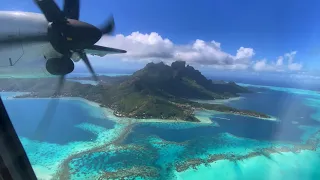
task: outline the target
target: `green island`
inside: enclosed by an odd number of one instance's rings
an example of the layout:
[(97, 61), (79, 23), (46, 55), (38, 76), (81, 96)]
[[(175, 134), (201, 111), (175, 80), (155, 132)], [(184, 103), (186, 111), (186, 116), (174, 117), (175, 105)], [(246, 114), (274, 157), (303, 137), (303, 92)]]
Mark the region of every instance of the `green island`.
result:
[[(188, 99), (210, 100), (221, 99), (226, 99), (239, 96), (239, 93), (251, 93), (247, 88), (240, 86), (233, 82), (215, 81), (207, 79), (201, 72), (188, 65), (183, 61), (176, 61), (171, 64), (171, 66), (167, 65), (162, 62), (158, 63), (149, 63), (142, 69), (137, 71), (129, 76), (110, 77), (106, 76), (99, 76), (100, 81), (98, 85), (83, 84), (73, 81), (66, 81), (59, 94), (55, 94), (57, 87), (56, 78), (22, 79), (1, 79), (0, 88), (2, 91), (21, 92), (29, 92), (15, 97), (17, 98), (76, 97), (80, 97), (100, 104), (101, 107), (107, 107), (113, 110), (115, 115), (119, 117), (128, 117), (140, 119), (160, 119), (181, 120), (195, 122), (200, 122), (193, 113), (197, 110), (212, 110), (221, 112), (267, 119), (272, 117), (262, 113), (246, 110), (238, 109), (219, 104), (210, 104), (194, 102)], [(78, 80), (92, 80), (86, 76), (85, 78), (72, 78)]]

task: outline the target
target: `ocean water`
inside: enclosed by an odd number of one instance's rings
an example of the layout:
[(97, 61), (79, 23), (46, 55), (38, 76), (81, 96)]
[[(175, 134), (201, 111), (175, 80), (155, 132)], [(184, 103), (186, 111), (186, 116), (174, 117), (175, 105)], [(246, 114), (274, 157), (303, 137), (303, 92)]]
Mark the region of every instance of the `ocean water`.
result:
[(252, 110), (265, 113), (280, 119), (280, 121), (273, 121), (263, 120), (251, 117), (241, 116), (219, 113), (220, 114), (211, 115), (210, 119), (218, 124), (219, 126), (213, 126), (197, 127), (190, 129), (177, 130), (175, 129), (170, 129), (151, 124), (135, 126), (134, 131), (127, 141), (142, 134), (151, 135), (156, 135), (167, 141), (182, 142), (193, 138), (213, 136), (220, 133), (226, 132), (234, 135), (238, 137), (256, 139), (256, 140), (279, 141), (286, 141), (299, 142), (304, 132), (299, 126), (305, 126), (320, 127), (320, 124), (316, 117), (320, 107), (316, 102), (319, 102), (320, 98), (320, 94), (315, 95), (305, 94), (305, 95), (290, 93), (284, 91), (274, 90), (265, 90), (261, 93), (242, 94), (242, 98), (234, 101), (227, 101), (223, 104), (237, 108)]
[[(164, 164), (175, 170), (172, 179), (281, 179), (288, 177), (295, 179), (320, 179), (320, 174), (316, 168), (320, 166), (319, 151), (304, 150), (309, 144), (305, 142), (320, 129), (319, 119), (320, 103), (320, 95), (312, 91), (296, 89), (263, 86), (264, 89), (257, 89), (258, 85), (251, 88), (251, 89), (258, 92), (249, 94), (243, 94), (239, 99), (232, 101), (225, 101), (224, 104), (238, 108), (253, 110), (265, 113), (277, 118), (278, 121), (261, 120), (256, 118), (219, 113), (207, 113), (207, 116), (219, 126), (211, 124), (212, 125), (191, 128), (187, 129), (178, 129), (166, 128), (165, 124), (160, 126), (156, 124), (141, 124), (134, 127), (132, 132), (124, 143), (129, 144), (145, 144), (146, 147), (150, 142), (147, 137), (155, 137), (168, 144), (183, 144), (183, 150), (180, 154), (176, 155), (175, 162), (170, 162), (177, 165)], [(223, 159), (211, 163), (208, 159), (216, 154), (223, 154)], [(192, 161), (196, 166), (190, 166), (182, 171), (178, 170), (179, 164), (187, 164)], [(161, 161), (171, 161), (165, 156), (160, 156)], [(292, 153), (293, 146), (301, 152), (299, 153)], [(247, 154), (251, 158), (244, 158)], [(269, 169), (262, 173), (262, 169)], [(238, 162), (237, 158), (243, 159)], [(165, 150), (162, 148), (157, 151)]]
[(248, 179), (271, 180), (278, 180), (287, 179), (294, 180), (307, 179), (314, 180), (319, 179), (320, 173), (318, 170), (320, 158), (312, 152), (308, 151), (303, 151), (298, 155), (293, 153), (273, 154), (268, 158), (261, 156), (253, 157), (236, 163), (231, 161), (225, 160), (220, 160), (215, 163), (210, 164), (210, 166), (201, 165), (196, 169), (189, 169), (183, 173), (176, 173), (177, 179), (189, 180), (194, 179), (225, 179), (229, 180), (240, 179)]
[[(18, 135), (25, 137), (32, 140), (39, 140), (44, 141), (50, 143), (60, 144), (61, 145), (76, 141), (87, 141), (94, 140), (98, 137), (92, 133), (76, 127), (76, 125), (89, 122), (93, 124), (98, 124), (108, 129), (114, 128), (114, 122), (110, 121), (104, 121), (100, 118), (96, 118), (91, 116), (85, 110), (82, 103), (75, 100), (69, 100), (45, 99), (41, 100), (27, 99), (16, 99), (14, 100), (9, 100), (5, 101), (5, 104), (13, 123)], [(40, 121), (43, 120), (46, 111), (50, 101), (55, 101), (55, 103), (59, 103), (56, 110), (57, 113), (53, 113), (52, 122), (46, 132), (39, 137), (35, 135), (35, 131)]]
[(123, 127), (121, 124), (117, 124), (112, 120), (107, 118), (102, 110), (97, 105), (93, 105), (81, 99), (72, 98), (64, 99), (60, 99), (51, 123), (45, 134), (36, 135), (35, 130), (42, 119), (49, 102), (58, 101), (57, 99), (14, 99), (13, 96), (21, 93), (9, 92), (2, 92), (1, 96), (3, 99), (5, 106), (12, 121), (15, 129), (25, 149), (36, 174), (39, 179), (56, 179), (57, 173), (60, 169), (60, 167), (64, 160), (71, 156), (91, 149), (97, 147), (102, 146), (110, 142), (116, 137)]
[(10, 116), (38, 177), (42, 179), (107, 179), (114, 178), (159, 179), (240, 179), (261, 179), (265, 180), (284, 179), (320, 179), (319, 169), (320, 165), (319, 146), (320, 132), (320, 95), (314, 91), (264, 86), (262, 90), (257, 86), (250, 86), (243, 83), (257, 93), (243, 94), (240, 98), (230, 101), (217, 102), (239, 108), (253, 110), (265, 113), (277, 118), (277, 121), (220, 113), (209, 111), (197, 112), (197, 116), (205, 119), (204, 123), (145, 122), (132, 124), (129, 118), (118, 118), (113, 116), (111, 110), (102, 110), (99, 106), (80, 99), (61, 99), (56, 114), (45, 138), (40, 140), (33, 136), (34, 130), (41, 119), (46, 106), (51, 99), (15, 99), (9, 98), (15, 93), (1, 93)]

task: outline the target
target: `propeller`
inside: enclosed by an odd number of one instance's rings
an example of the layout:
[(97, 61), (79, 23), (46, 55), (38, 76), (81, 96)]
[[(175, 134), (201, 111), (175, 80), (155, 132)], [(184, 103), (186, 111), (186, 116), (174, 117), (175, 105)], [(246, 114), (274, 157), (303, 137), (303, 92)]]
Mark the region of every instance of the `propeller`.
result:
[[(112, 48), (103, 47), (94, 45), (102, 36), (111, 34), (114, 30), (115, 26), (114, 19), (112, 15), (103, 23), (102, 27), (98, 28), (86, 22), (79, 21), (80, 11), (80, 4), (79, 0), (64, 0), (63, 10), (61, 11), (57, 4), (52, 0), (34, 0), (34, 1), (42, 12), (48, 22), (48, 29), (47, 34), (32, 34), (21, 37), (17, 37), (9, 39), (0, 39), (0, 45), (20, 43), (29, 43), (49, 41), (56, 51), (62, 54), (61, 60), (50, 61), (47, 65), (50, 69), (62, 66), (65, 67), (64, 62), (67, 64), (73, 63), (71, 57), (73, 53), (78, 53), (92, 75), (94, 80), (98, 81), (97, 76), (84, 50), (108, 49), (112, 50)], [(43, 138), (51, 123), (53, 115), (57, 108), (59, 102), (58, 101), (50, 101), (43, 118), (36, 129), (35, 134), (37, 138), (41, 137)], [(59, 80), (57, 89), (54, 94), (54, 97), (58, 97), (65, 81), (65, 75), (69, 73), (61, 73), (62, 69), (70, 69), (72, 73), (73, 68), (57, 68), (60, 70), (54, 75), (59, 75)], [(118, 51), (118, 53), (125, 53), (125, 51)]]
[(80, 4), (78, 0), (74, 1), (75, 0), (66, 0), (68, 1), (64, 1), (63, 11), (65, 15), (65, 17), (70, 18), (68, 19), (73, 19), (77, 20), (79, 19), (80, 11), (79, 13), (80, 8)]
[(115, 25), (114, 18), (112, 14), (109, 18), (100, 29), (103, 34), (110, 34), (114, 31)]
[[(59, 103), (59, 99), (55, 100), (51, 100), (48, 105), (44, 114), (44, 116), (43, 118), (38, 125), (35, 131), (34, 138), (35, 139), (39, 140), (43, 140), (45, 138), (44, 135), (46, 133), (50, 126), (52, 121), (52, 119), (56, 111), (57, 107)], [(54, 92), (54, 97), (58, 97), (63, 86), (65, 81), (65, 76), (60, 76), (58, 82), (58, 87), (55, 93)]]
[[(65, 75), (73, 71), (74, 67), (74, 62), (70, 59), (74, 52), (78, 54), (86, 65), (92, 76), (95, 81), (98, 81), (97, 76), (86, 54), (87, 51), (102, 51), (110, 53), (126, 53), (126, 51), (102, 46), (94, 45), (103, 35), (111, 35), (115, 27), (114, 17), (111, 15), (100, 28), (98, 28), (86, 22), (79, 21), (80, 11), (80, 0), (64, 0), (63, 10), (61, 10), (54, 0), (34, 0), (34, 1), (44, 15), (48, 23), (48, 29), (46, 34), (32, 34), (15, 37), (11, 37), (4, 39), (0, 39), (0, 46), (4, 46), (9, 45), (25, 43), (50, 42), (53, 48), (63, 56), (60, 58), (51, 59), (47, 60), (46, 67), (51, 74), (59, 76), (59, 81), (57, 89), (54, 94), (55, 97), (58, 97), (65, 81)], [(47, 130), (51, 123), (52, 116), (55, 112), (58, 105), (58, 101), (54, 101), (49, 103), (48, 107), (43, 118), (36, 129), (36, 136), (43, 135)]]
[(81, 58), (84, 62), (87, 67), (92, 75), (94, 80), (97, 81), (98, 81), (98, 79), (95, 72), (94, 71), (86, 54), (83, 50), (82, 52), (79, 52)]

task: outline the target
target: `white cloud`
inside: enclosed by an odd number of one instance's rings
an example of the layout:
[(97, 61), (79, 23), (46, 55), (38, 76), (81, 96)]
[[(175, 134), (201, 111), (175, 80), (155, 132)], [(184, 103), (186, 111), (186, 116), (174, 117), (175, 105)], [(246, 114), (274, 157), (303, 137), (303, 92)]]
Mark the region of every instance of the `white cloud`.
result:
[(231, 65), (235, 64), (235, 57), (221, 50), (220, 44), (218, 44), (215, 42), (206, 42), (202, 40), (197, 39), (192, 45), (179, 45), (174, 48), (174, 51), (173, 58), (177, 60), (183, 60), (187, 62), (192, 64), (213, 65)]
[[(295, 63), (294, 60), (295, 56), (297, 53), (296, 51), (292, 51), (292, 52), (284, 54), (284, 56), (279, 56), (276, 62), (270, 62), (268, 63), (266, 59), (261, 60), (256, 62), (253, 66), (253, 69), (256, 71), (288, 71), (286, 70), (293, 71), (300, 71), (303, 67), (304, 66), (300, 63)], [(284, 62), (285, 61), (287, 62)]]
[(288, 65), (288, 69), (293, 71), (297, 71), (301, 70), (303, 66), (301, 65), (303, 64), (296, 63), (292, 63)]
[(253, 69), (256, 71), (274, 71), (275, 69), (275, 67), (271, 65), (268, 64), (266, 59), (262, 59), (264, 60), (257, 61), (253, 66)]
[(293, 52), (287, 53), (286, 52), (285, 56), (288, 60), (289, 64), (291, 64), (292, 63), (294, 58), (297, 53), (296, 51), (291, 51)]
[(136, 60), (142, 60), (152, 58), (156, 58), (165, 59), (172, 58), (173, 50), (173, 43), (168, 39), (164, 39), (158, 34), (154, 32), (147, 34), (142, 34), (138, 32), (133, 32), (131, 35), (125, 36), (121, 34), (114, 37), (104, 37), (96, 44), (123, 49), (127, 50), (127, 54), (121, 54), (122, 57), (128, 59), (133, 58)]
[[(245, 47), (240, 47), (233, 55), (222, 50), (221, 43), (214, 41), (206, 41), (199, 39), (195, 40), (193, 43), (187, 44), (176, 44), (166, 38), (161, 37), (158, 33), (154, 32), (147, 34), (143, 34), (139, 32), (134, 32), (127, 36), (121, 34), (111, 37), (104, 36), (97, 44), (105, 46), (128, 50), (126, 54), (114, 55), (126, 61), (140, 61), (144, 62), (157, 61), (164, 61), (166, 64), (176, 60), (185, 60), (188, 64), (204, 66), (220, 69), (246, 69), (251, 68), (256, 71), (284, 71), (288, 70), (293, 71), (297, 71), (302, 69), (302, 64), (293, 62), (297, 52), (295, 51), (290, 52), (278, 57), (277, 61), (270, 62), (265, 59), (254, 61), (253, 60), (255, 53), (254, 49)], [(112, 56), (108, 55), (107, 58)]]
[(220, 49), (221, 45), (222, 44), (213, 40), (210, 42), (216, 46), (216, 47)]
[(162, 38), (158, 33), (154, 32), (147, 34), (143, 34), (139, 32), (134, 32), (129, 35), (125, 36), (121, 34), (113, 37), (104, 37), (96, 44), (112, 47), (128, 50), (126, 54), (116, 55), (128, 61), (132, 60), (135, 61), (139, 60), (142, 61), (152, 61), (157, 60), (166, 61), (183, 60), (191, 64), (205, 65), (209, 65), (215, 67), (225, 67), (230, 69), (234, 69), (247, 67), (250, 60), (254, 55), (254, 50), (251, 48), (240, 47), (237, 51), (236, 55), (232, 55), (223, 51), (221, 48), (221, 43), (214, 41), (208, 42), (198, 39), (190, 44), (182, 44), (184, 45), (175, 44), (168, 39)]
[(276, 66), (282, 66), (283, 64), (283, 60), (284, 60), (283, 56), (279, 56), (281, 57), (278, 57), (278, 59), (276, 63)]
[(237, 51), (236, 58), (238, 61), (241, 60), (247, 61), (251, 59), (255, 54), (254, 50), (252, 48), (248, 48), (240, 47)]

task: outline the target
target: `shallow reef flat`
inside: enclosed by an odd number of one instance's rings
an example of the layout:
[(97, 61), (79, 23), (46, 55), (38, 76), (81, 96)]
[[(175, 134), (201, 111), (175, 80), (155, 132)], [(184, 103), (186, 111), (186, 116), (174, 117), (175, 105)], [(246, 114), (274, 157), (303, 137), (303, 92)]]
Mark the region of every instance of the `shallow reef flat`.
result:
[(21, 137), (20, 138), (21, 141), (34, 168), (36, 174), (38, 178), (43, 179), (52, 179), (55, 175), (61, 169), (61, 165), (65, 159), (79, 153), (87, 151), (95, 147), (103, 146), (108, 143), (113, 141), (113, 139), (119, 135), (117, 135), (124, 127), (120, 125), (115, 125), (114, 129), (108, 130), (101, 127), (90, 124), (82, 124), (78, 126), (78, 127), (89, 131), (98, 135), (96, 141), (76, 142), (72, 142), (65, 145), (62, 145), (50, 143), (36, 141)]
[[(191, 141), (178, 143), (170, 141), (166, 141), (156, 136), (151, 136), (139, 137), (132, 142), (125, 145), (116, 145), (111, 148), (102, 149), (98, 152), (91, 152), (80, 158), (73, 159), (69, 165), (77, 170), (70, 168), (71, 177), (91, 177), (96, 171), (96, 177), (101, 179), (118, 178), (134, 178), (138, 177), (144, 179), (158, 179), (162, 177), (170, 177), (170, 179), (184, 179), (188, 177), (192, 179), (219, 177), (223, 177), (223, 179), (231, 179), (235, 177), (231, 174), (242, 176), (243, 179), (254, 178), (254, 173), (257, 166), (261, 168), (266, 168), (272, 165), (273, 168), (278, 168), (275, 173), (280, 173), (277, 171), (283, 171), (278, 166), (292, 170), (292, 166), (306, 168), (303, 162), (311, 158), (314, 165), (310, 165), (309, 174), (317, 167), (316, 164), (319, 163), (319, 159), (313, 157), (320, 153), (311, 145), (307, 145), (278, 144), (266, 142), (264, 144), (257, 141), (238, 138), (228, 134), (224, 134), (208, 140), (202, 140), (201, 142)], [(246, 168), (243, 172), (248, 174), (239, 175), (240, 170)], [(301, 178), (307, 177), (308, 173), (300, 175)], [(295, 159), (288, 160), (290, 156), (295, 156)], [(276, 178), (281, 176), (275, 175), (270, 177)], [(104, 172), (99, 177), (99, 173)], [(302, 161), (297, 163), (296, 161)]]
[(181, 172), (176, 172), (177, 179), (182, 179), (186, 180), (193, 179), (210, 179), (214, 178), (219, 179), (241, 179), (257, 179), (261, 180), (280, 179), (286, 179), (286, 178), (294, 180), (303, 179), (319, 179), (320, 175), (319, 169), (320, 165), (319, 151), (314, 151), (304, 150), (298, 153), (286, 152), (272, 153), (267, 157), (260, 155), (238, 161), (233, 161), (222, 159), (213, 162), (208, 164), (202, 164), (194, 168), (189, 168), (188, 170)]

